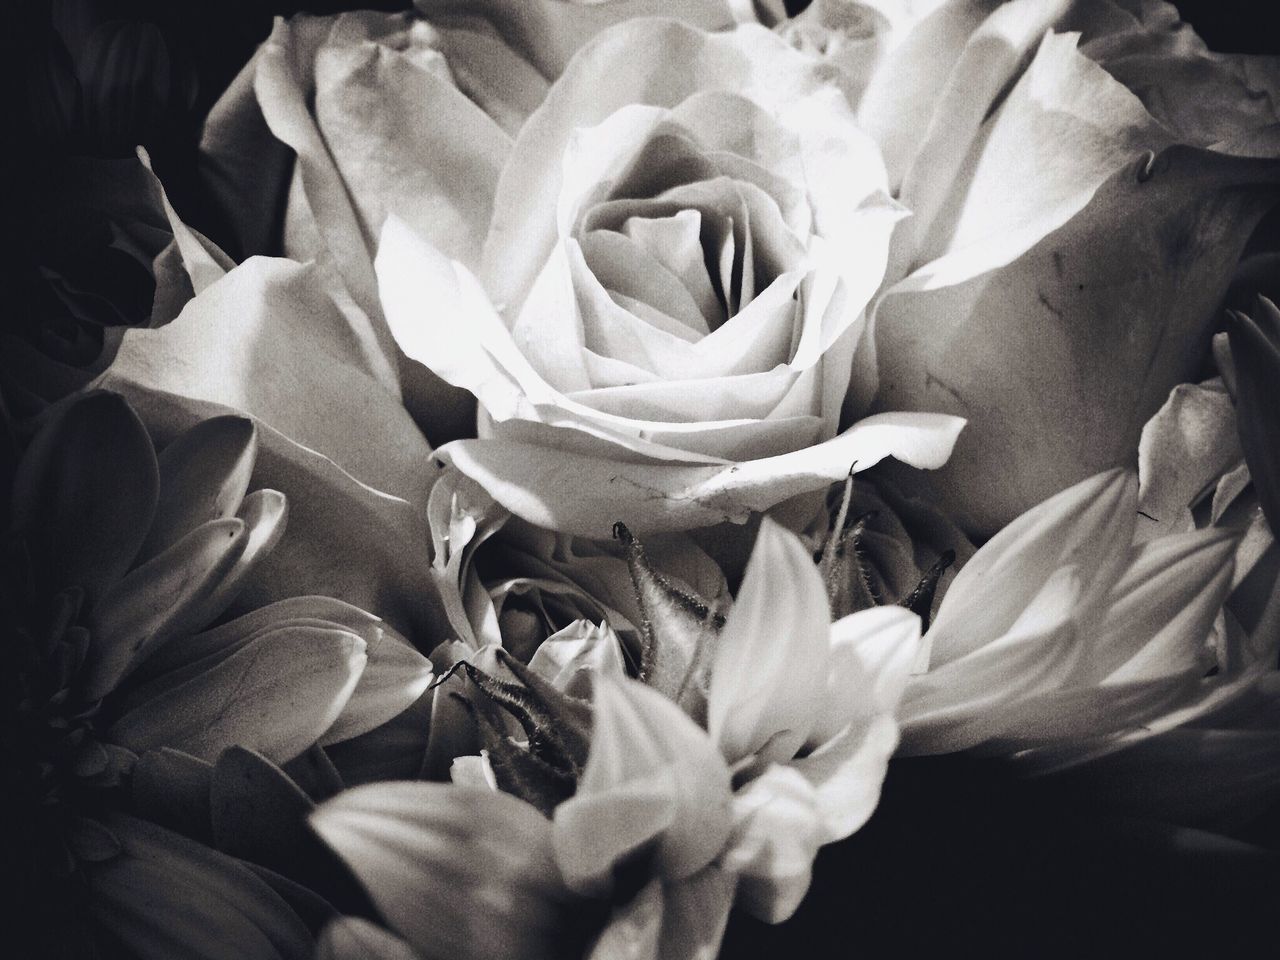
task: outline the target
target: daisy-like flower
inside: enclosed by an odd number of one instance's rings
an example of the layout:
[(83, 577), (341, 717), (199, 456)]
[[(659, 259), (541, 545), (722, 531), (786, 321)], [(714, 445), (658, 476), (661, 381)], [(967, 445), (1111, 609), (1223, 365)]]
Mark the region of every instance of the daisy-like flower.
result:
[(984, 545), (955, 577), (924, 640), (926, 652), (908, 688), (901, 709), (904, 754), (933, 754), (975, 749), (1051, 765), (1076, 760), (1122, 743), (1121, 736), (1186, 703), (1226, 679), (1221, 675), (1205, 679), (1220, 664), (1214, 648), (1215, 624), (1231, 587), (1237, 534), (1217, 527), (1164, 536), (1135, 545), (1139, 485), (1132, 471), (1114, 470), (1083, 481), (1026, 512)]
[[(808, 886), (813, 857), (820, 846), (852, 834), (872, 812), (898, 732), (892, 715), (918, 649), (919, 619), (901, 607), (864, 611), (831, 624), (824, 585), (801, 541), (770, 521), (764, 521), (737, 599), (725, 617), (652, 570), (641, 547), (620, 524), (642, 608), (643, 642), (634, 678), (625, 675), (624, 658), (600, 653), (617, 637), (601, 629), (559, 639), (596, 658), (589, 700), (575, 696), (582, 672), (568, 668), (546, 675), (499, 651), (489, 671), (467, 662), (457, 668), (473, 685), (466, 709), (474, 716), (484, 753), (454, 761), (454, 784), (412, 783), (378, 784), (350, 790), (321, 806), (311, 823), (351, 866), (401, 941), (351, 919), (330, 927), (323, 948), (333, 958), (357, 955), (357, 945), (377, 957), (563, 956), (714, 957), (733, 902), (775, 923), (791, 915)], [(562, 667), (575, 658), (547, 657)]]
[(430, 681), (430, 664), (375, 617), (324, 597), (293, 598), (211, 627), (236, 597), (238, 588), (284, 533), (286, 500), (275, 490), (248, 491), (256, 447), (255, 427), (245, 418), (226, 416), (204, 421), (157, 452), (138, 418), (119, 395), (95, 391), (49, 411), (12, 473), (10, 530), (6, 542), (5, 620), (13, 625), (4, 699), (7, 792), (33, 830), (29, 865), (37, 876), (62, 875), (85, 880), (96, 925), (139, 956), (167, 956), (179, 946), (191, 956), (218, 955), (188, 942), (193, 924), (222, 925), (247, 956), (307, 956), (306, 928), (260, 878), (232, 860), (123, 812), (183, 786), (168, 774), (211, 768), (233, 746), (256, 752), (267, 767), (292, 760), (313, 745), (352, 738), (388, 720), (415, 700)]

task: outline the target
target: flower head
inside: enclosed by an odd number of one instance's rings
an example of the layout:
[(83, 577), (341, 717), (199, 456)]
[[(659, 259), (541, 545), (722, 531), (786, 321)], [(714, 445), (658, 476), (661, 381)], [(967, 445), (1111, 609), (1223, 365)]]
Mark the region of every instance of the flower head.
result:
[[(177, 876), (187, 869), (215, 887), (242, 869), (122, 814), (144, 782), (172, 790), (158, 774), (157, 750), (207, 769), (232, 746), (251, 748), (278, 764), (292, 759), (317, 742), (346, 739), (379, 725), (412, 703), (430, 680), (430, 664), (371, 616), (326, 598), (300, 597), (206, 628), (224, 613), (247, 576), (285, 532), (285, 498), (275, 490), (248, 491), (256, 444), (255, 427), (243, 417), (204, 420), (158, 454), (131, 408), (116, 394), (92, 392), (50, 410), (15, 468), (12, 485), (5, 611), (13, 626), (4, 698), (9, 791), (34, 827), (35, 872), (88, 871), (96, 919), (128, 944), (137, 946), (143, 907), (132, 895), (140, 876)], [(174, 922), (182, 897), (165, 895), (160, 921)]]
[(1230, 531), (1211, 529), (1171, 535), (1134, 545), (1139, 485), (1131, 472), (1117, 470), (1083, 481), (1024, 514), (980, 548), (952, 583), (924, 640), (928, 654), (908, 688), (901, 714), (905, 752), (919, 754), (972, 749), (1051, 760), (1060, 752), (1085, 751), (1144, 724), (1195, 691), (1215, 663), (1210, 637), (1231, 584), (1236, 536)]
[[(483, 752), (453, 765), (454, 787), (420, 784), (372, 785), (323, 805), (313, 818), (317, 828), (361, 877), (398, 932), (423, 956), (456, 945), (456, 932), (417, 922), (379, 898), (406, 897), (448, 916), (469, 916), (492, 904), (477, 942), (517, 945), (531, 957), (549, 956), (554, 933), (568, 937), (570, 912), (588, 920), (584, 936), (593, 957), (624, 949), (652, 957), (706, 956), (717, 948), (733, 900), (774, 923), (792, 914), (808, 886), (812, 860), (819, 846), (852, 834), (871, 813), (897, 736), (893, 713), (918, 649), (919, 619), (899, 607), (863, 612), (831, 625), (822, 581), (800, 540), (766, 520), (737, 600), (724, 618), (652, 570), (639, 544), (622, 525), (641, 603), (643, 649), (628, 678), (621, 655), (605, 660), (589, 680), (589, 699), (568, 691), (563, 672), (550, 678), (500, 651), (483, 667), (463, 661), (443, 683), (464, 696)], [(447, 836), (470, 816), (478, 843), (465, 872), (459, 875)], [(618, 644), (611, 633), (594, 641)]]
[[(970, 422), (939, 479), (939, 502), (972, 534), (989, 537), (1019, 514), (1067, 486), (1107, 468), (1131, 464), (1141, 429), (1175, 385), (1194, 376), (1204, 359), (1223, 296), (1250, 233), (1280, 194), (1274, 89), (1242, 58), (1213, 55), (1167, 3), (1019, 2), (991, 5), (952, 2), (888, 5), (873, 32), (885, 44), (862, 89), (855, 89), (858, 120), (880, 145), (895, 198), (913, 212), (895, 233), (886, 281), (870, 310), (879, 385), (870, 409), (951, 412)], [(840, 51), (825, 60), (842, 69)], [(900, 484), (917, 484), (904, 470)]]

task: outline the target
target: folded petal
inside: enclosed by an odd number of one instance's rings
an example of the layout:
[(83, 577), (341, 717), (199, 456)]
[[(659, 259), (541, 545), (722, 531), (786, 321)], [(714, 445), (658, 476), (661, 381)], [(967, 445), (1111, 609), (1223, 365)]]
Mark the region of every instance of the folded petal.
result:
[(256, 433), (252, 420), (240, 417), (218, 417), (203, 422), (167, 446), (157, 459), (161, 485), (156, 515), (141, 553), (141, 559), (149, 559), (206, 521), (227, 518), (236, 513), (247, 491), (256, 453)]
[(743, 522), (752, 511), (763, 511), (792, 496), (823, 487), (847, 475), (851, 463), (865, 470), (889, 455), (924, 469), (944, 463), (965, 421), (958, 418), (925, 414), (885, 414), (865, 419), (833, 439), (802, 450), (765, 459), (715, 466), (640, 463), (583, 456), (550, 447), (503, 439), (456, 441), (436, 451), (437, 456), (479, 483), (507, 509), (536, 525), (585, 536), (603, 537), (621, 515), (636, 534), (689, 529), (726, 521)]
[[(191, 302), (175, 321), (158, 330), (129, 330), (102, 383), (123, 390), (164, 391), (190, 400), (221, 404), (237, 409), (334, 461), (352, 475), (373, 486), (406, 499), (424, 502), (428, 483), (424, 466), (431, 451), (396, 395), (384, 388), (346, 317), (326, 294), (313, 265), (255, 258), (238, 267)], [(325, 406), (326, 417), (313, 416), (315, 403)], [(296, 402), (305, 395), (309, 404)]]
[[(418, 61), (423, 46), (413, 41), (423, 23), (408, 28), (405, 51), (371, 40), (339, 39), (334, 34), (314, 60), (314, 113), (317, 126), (370, 244), (378, 235), (387, 215), (392, 209), (449, 256), (474, 265), (487, 227), (497, 178), (511, 144), (508, 136), (445, 75), (423, 67)], [(330, 211), (312, 202), (322, 235), (345, 228), (343, 222), (330, 222)]]
[(1190, 507), (1225, 473), (1238, 464), (1243, 456), (1235, 428), (1236, 413), (1231, 399), (1220, 379), (1198, 384), (1180, 384), (1173, 389), (1162, 407), (1143, 428), (1138, 447), (1138, 464), (1141, 487), (1139, 504), (1140, 514), (1135, 533), (1139, 541), (1195, 529)]

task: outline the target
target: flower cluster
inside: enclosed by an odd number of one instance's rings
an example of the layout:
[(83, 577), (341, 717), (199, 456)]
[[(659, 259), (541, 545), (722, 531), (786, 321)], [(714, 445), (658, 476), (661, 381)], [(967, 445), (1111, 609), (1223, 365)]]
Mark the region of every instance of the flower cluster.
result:
[(1184, 845), (1270, 862), (1280, 851), (1280, 425), (1280, 257), (1266, 215), (1280, 195), (1280, 59), (1216, 54), (1161, 0), (815, 0), (793, 15), (771, 0), (417, 0), (413, 10), (281, 18), (200, 123), (198, 158), (178, 188), (146, 146), (196, 101), (188, 70), (156, 27), (104, 18), (71, 0), (53, 5), (51, 58), (33, 85), (48, 148), (87, 154), (49, 160), (29, 201), (32, 243), (0, 361), (3, 623), (0, 748), (32, 956), (710, 960), (736, 925), (788, 923), (824, 882), (820, 848), (850, 849), (894, 816), (897, 782), (962, 763)]

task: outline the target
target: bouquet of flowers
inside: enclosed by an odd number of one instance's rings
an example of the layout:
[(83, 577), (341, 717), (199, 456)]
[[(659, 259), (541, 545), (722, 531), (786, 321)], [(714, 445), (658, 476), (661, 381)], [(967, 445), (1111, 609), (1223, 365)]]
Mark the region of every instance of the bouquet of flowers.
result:
[[(158, 25), (89, 3), (59, 0), (41, 27), (29, 86), (41, 161), (24, 181), (28, 259), (2, 345), (3, 733), (9, 852), (33, 957), (381, 960), (692, 960), (817, 950), (816, 935), (845, 937), (830, 955), (853, 952), (874, 915), (951, 917), (935, 885), (982, 881), (987, 834), (931, 867), (925, 850), (950, 845), (977, 783), (1002, 784), (988, 826), (1090, 840), (1185, 880), (1149, 919), (1280, 874), (1280, 246), (1270, 211), (1280, 197), (1280, 57), (1214, 53), (1163, 0), (761, 0), (416, 0), (413, 8), (283, 16), (204, 101), (196, 66)], [(1024, 851), (1017, 861), (1044, 919), (1076, 882)], [(1090, 929), (1077, 896), (1058, 921)]]

